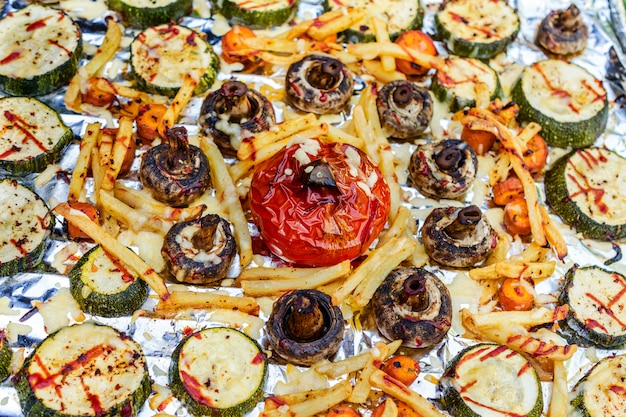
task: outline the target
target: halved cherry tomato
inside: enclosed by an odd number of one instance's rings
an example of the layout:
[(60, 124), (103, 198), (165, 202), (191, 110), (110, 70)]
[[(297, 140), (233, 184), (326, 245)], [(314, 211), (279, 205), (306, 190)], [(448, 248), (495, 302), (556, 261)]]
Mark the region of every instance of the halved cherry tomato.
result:
[(253, 38), (257, 36), (250, 28), (243, 26), (235, 25), (221, 39), (222, 50), (221, 57), (228, 63), (233, 63), (238, 62), (244, 64), (245, 70), (253, 70), (260, 64), (260, 60), (256, 54), (257, 51), (247, 51), (248, 48), (241, 42), (242, 39), (247, 38)]
[[(433, 56), (437, 56), (438, 54), (434, 43), (431, 37), (425, 33), (419, 30), (410, 30), (402, 33), (394, 42), (410, 52), (412, 50)], [(423, 75), (427, 73), (429, 69), (409, 61), (400, 59), (396, 59), (396, 66), (397, 70), (407, 75)]]
[(483, 155), (489, 151), (493, 146), (496, 140), (496, 136), (492, 133), (487, 131), (481, 130), (474, 130), (464, 127), (461, 133), (461, 139), (469, 145), (474, 151), (478, 155)]
[(160, 104), (146, 104), (140, 107), (138, 114), (136, 118), (137, 132), (140, 138), (150, 143), (159, 136), (158, 129), (162, 119), (167, 110), (167, 106)]
[[(534, 296), (520, 281), (520, 279), (514, 278), (507, 278), (502, 283), (499, 289), (498, 294), (500, 306), (507, 311), (527, 311), (532, 309), (534, 304)], [(530, 285), (532, 285), (532, 281), (529, 281)]]
[(499, 206), (504, 206), (511, 201), (519, 199), (524, 199), (524, 189), (521, 181), (517, 176), (512, 176), (493, 186), (492, 190), (494, 203)]
[(544, 139), (540, 135), (536, 135), (527, 142), (523, 155), (523, 159), (529, 171), (533, 175), (538, 175), (543, 169), (545, 167), (548, 155), (548, 146)]
[(531, 234), (531, 228), (527, 204), (524, 199), (517, 199), (506, 203), (504, 210), (504, 223), (507, 230), (514, 235), (525, 236)]
[(384, 364), (381, 369), (389, 375), (408, 386), (412, 384), (417, 378), (420, 371), (419, 363), (409, 356), (403, 355), (397, 355), (388, 359)]
[[(71, 208), (82, 212), (88, 216), (91, 220), (95, 222), (99, 222), (99, 218), (97, 209), (91, 204), (85, 202), (73, 201), (69, 201), (68, 203)], [(90, 237), (82, 232), (82, 231), (75, 226), (67, 222), (67, 230), (70, 238), (77, 239), (90, 239)]]
[(261, 237), (272, 252), (287, 262), (309, 266), (326, 266), (357, 258), (366, 250), (385, 226), (390, 207), (390, 189), (379, 170), (362, 151), (352, 145), (337, 143), (323, 143), (315, 139), (304, 139), (286, 148), (258, 166), (253, 175), (250, 187), (250, 206), (252, 215), (260, 230)]
[(353, 408), (346, 404), (343, 404), (332, 407), (326, 414), (326, 417), (361, 417), (361, 414), (359, 413)]

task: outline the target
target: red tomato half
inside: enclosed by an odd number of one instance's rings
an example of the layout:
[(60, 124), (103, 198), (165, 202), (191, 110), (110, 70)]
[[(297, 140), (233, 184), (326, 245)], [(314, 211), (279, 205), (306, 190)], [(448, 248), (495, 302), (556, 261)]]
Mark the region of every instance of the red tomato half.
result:
[(261, 236), (271, 251), (286, 261), (305, 266), (328, 266), (360, 256), (380, 233), (387, 220), (390, 204), (390, 190), (379, 170), (363, 152), (351, 145), (336, 143), (332, 144), (322, 143), (315, 139), (303, 139), (291, 145), (257, 167), (253, 176), (250, 188), (250, 205), (253, 217), (260, 229)]

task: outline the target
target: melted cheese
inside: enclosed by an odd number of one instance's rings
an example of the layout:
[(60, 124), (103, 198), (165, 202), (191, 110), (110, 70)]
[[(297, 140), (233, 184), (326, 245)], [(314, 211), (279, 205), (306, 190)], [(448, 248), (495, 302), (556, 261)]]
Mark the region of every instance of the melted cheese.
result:
[(477, 96), (476, 87), (478, 83), (486, 84), (490, 95), (496, 90), (498, 79), (496, 74), (490, 67), (478, 60), (466, 58), (451, 57), (447, 61), (448, 65), (445, 73), (438, 74), (438, 81), (449, 91), (456, 96), (468, 99), (475, 100)]
[(454, 37), (463, 39), (471, 42), (488, 43), (495, 42), (510, 36), (519, 29), (520, 25), (519, 19), (514, 9), (509, 6), (505, 1), (483, 0), (457, 0), (447, 2), (444, 9), (438, 13), (438, 18), (445, 28), (452, 33)]
[(387, 29), (390, 34), (395, 34), (405, 30), (410, 27), (413, 22), (417, 17), (419, 10), (419, 2), (415, 0), (379, 0), (375, 1), (369, 0), (334, 0), (327, 3), (334, 10), (346, 10), (350, 8), (364, 11), (367, 15), (350, 28), (356, 31), (367, 33), (373, 33), (373, 25), (371, 21), (373, 17), (387, 19)]

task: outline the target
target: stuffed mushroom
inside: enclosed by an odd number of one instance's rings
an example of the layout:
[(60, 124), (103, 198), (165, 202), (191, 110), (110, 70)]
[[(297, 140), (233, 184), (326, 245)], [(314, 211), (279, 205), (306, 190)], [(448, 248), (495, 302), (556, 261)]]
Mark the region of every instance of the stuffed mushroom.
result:
[(377, 96), (376, 101), (379, 116), (383, 127), (388, 136), (393, 138), (402, 140), (415, 138), (425, 131), (431, 121), (433, 114), (433, 101), (427, 89), (409, 81), (403, 80), (397, 80), (386, 84), (379, 92)]
[(589, 30), (587, 26), (583, 21), (580, 10), (573, 4), (566, 9), (562, 10), (553, 10), (543, 19), (538, 28), (536, 38), (537, 44), (552, 54), (565, 56), (580, 53), (585, 49), (589, 34)]

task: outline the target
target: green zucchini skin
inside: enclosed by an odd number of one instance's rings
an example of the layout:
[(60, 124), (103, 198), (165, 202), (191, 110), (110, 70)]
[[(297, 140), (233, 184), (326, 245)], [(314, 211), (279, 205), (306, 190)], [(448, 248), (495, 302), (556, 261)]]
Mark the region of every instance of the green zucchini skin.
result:
[[(435, 27), (438, 38), (444, 41), (449, 51), (458, 56), (481, 59), (489, 59), (504, 51), (516, 39), (521, 26), (520, 19), (516, 12), (503, 0), (450, 0), (442, 3), (440, 10), (434, 17)], [(446, 22), (447, 18), (455, 21), (465, 19), (465, 25), (460, 25), (462, 29), (471, 32), (468, 38), (454, 32), (451, 24)], [(471, 5), (471, 9), (479, 9), (482, 14), (478, 16), (471, 16), (469, 11), (463, 9)], [(482, 24), (478, 22), (486, 20), (483, 27), (474, 27)], [(467, 14), (462, 16), (456, 12), (466, 11)], [(488, 33), (487, 38), (482, 38), (483, 33)]]
[[(80, 306), (82, 310), (94, 315), (106, 317), (114, 317), (129, 316), (144, 303), (148, 296), (148, 285), (129, 269), (122, 265), (117, 265), (113, 259), (107, 262), (108, 256), (100, 246), (95, 246), (82, 256), (69, 273), (70, 291)], [(108, 293), (101, 289), (92, 288), (87, 280), (92, 273), (92, 265), (100, 259), (98, 267), (107, 267), (116, 269), (107, 271), (111, 279), (116, 275), (121, 281), (132, 280), (125, 288), (113, 293)]]
[[(0, 49), (0, 90), (6, 94), (20, 96), (38, 96), (50, 93), (68, 84), (78, 69), (79, 60), (83, 52), (82, 33), (79, 27), (68, 15), (61, 11), (37, 4), (32, 4), (14, 13), (7, 14), (0, 22), (0, 36), (3, 40), (4, 47)], [(49, 49), (51, 44), (36, 45), (36, 38), (29, 35), (42, 27), (47, 27), (47, 22), (41, 26), (39, 16), (54, 16), (50, 21), (59, 20), (70, 23), (68, 27), (61, 27), (57, 30), (64, 33), (76, 43), (70, 51), (61, 44), (56, 33), (50, 33), (48, 38), (53, 45), (59, 45), (59, 50), (65, 52), (57, 54), (53, 60), (54, 64), (51, 68), (43, 69), (40, 66), (49, 64), (32, 63), (33, 59), (26, 54), (16, 55), (8, 49), (11, 45), (10, 39), (38, 56), (47, 55), (39, 52)], [(30, 68), (29, 74), (24, 74), (24, 68)], [(43, 60), (46, 58), (37, 58)]]
[[(11, 231), (11, 233), (22, 233), (22, 235), (14, 236), (4, 236), (0, 241), (0, 253), (5, 252), (5, 247), (16, 246), (16, 241), (20, 243), (18, 254), (7, 259), (0, 259), (0, 276), (11, 276), (35, 267), (41, 263), (48, 239), (53, 230), (55, 221), (43, 199), (29, 188), (22, 185), (13, 179), (5, 179), (0, 182), (0, 204), (3, 208), (4, 213), (10, 214), (3, 218), (1, 226), (3, 230)], [(42, 230), (35, 234), (34, 229), (40, 226)], [(29, 217), (19, 218), (20, 213)]]
[[(519, 119), (523, 122), (535, 122), (542, 126), (541, 135), (549, 145), (564, 148), (582, 148), (592, 145), (605, 129), (608, 120), (609, 108), (607, 95), (601, 81), (596, 79), (584, 69), (574, 64), (558, 60), (549, 60), (538, 62), (526, 68), (511, 90), (511, 98), (520, 106)], [(586, 84), (590, 94), (595, 96), (592, 103), (601, 103), (601, 107), (591, 116), (577, 120), (558, 120), (553, 116), (546, 114), (549, 110), (544, 99), (539, 106), (533, 106), (527, 96), (531, 92), (535, 95), (539, 89), (531, 84), (532, 80), (538, 78), (537, 74), (546, 79), (550, 71), (556, 72), (568, 75), (561, 86), (554, 86), (553, 92), (567, 92), (567, 88)], [(557, 117), (571, 119), (575, 116), (576, 111), (566, 111), (565, 113), (561, 112)], [(584, 84), (575, 79), (570, 79), (574, 73), (586, 78)], [(592, 104), (587, 102), (586, 106)]]
[(524, 414), (520, 414), (519, 410), (507, 412), (508, 411), (495, 408), (504, 404), (511, 406), (520, 398), (512, 397), (513, 393), (501, 386), (501, 381), (506, 380), (510, 383), (517, 384), (520, 379), (513, 376), (504, 377), (502, 366), (493, 366), (487, 367), (481, 372), (476, 371), (479, 376), (489, 383), (490, 399), (493, 403), (479, 402), (488, 409), (495, 409), (501, 412), (501, 416), (540, 417), (543, 409), (543, 399), (541, 385), (537, 372), (520, 354), (509, 349), (505, 346), (489, 343), (481, 343), (466, 348), (459, 352), (448, 365), (439, 383), (439, 390), (441, 394), (441, 402), (445, 410), (455, 417), (481, 417), (481, 415), (471, 407), (474, 403), (464, 398), (470, 395), (469, 391), (463, 395), (454, 387), (459, 381), (451, 381), (459, 378), (457, 368), (463, 364), (473, 360), (483, 361), (480, 357), (482, 352), (494, 357), (505, 356), (505, 360), (517, 359), (521, 363), (525, 363), (524, 372), (532, 372), (533, 384), (536, 384), (537, 395), (532, 407)]
[(6, 379), (10, 376), (11, 371), (12, 351), (9, 345), (9, 342), (5, 334), (4, 330), (0, 329), (0, 383)]
[[(572, 198), (572, 193), (578, 193), (589, 204), (588, 198), (595, 198), (596, 194), (601, 195), (605, 202), (593, 202), (593, 209), (600, 212), (606, 207), (605, 218), (609, 218), (622, 208), (622, 204), (619, 199), (619, 186), (623, 187), (626, 176), (626, 159), (607, 149), (593, 148), (574, 150), (558, 159), (546, 173), (544, 182), (547, 202), (551, 207), (563, 220), (586, 238), (608, 241), (620, 240), (626, 236), (626, 219), (617, 219), (611, 224), (601, 220), (593, 218), (590, 211), (582, 209), (581, 204)], [(574, 182), (575, 190), (568, 190), (568, 175), (575, 175), (580, 181), (578, 185)], [(604, 192), (607, 184), (617, 188), (618, 190), (611, 193)], [(604, 161), (613, 161), (614, 167), (608, 170)], [(594, 171), (594, 180), (592, 184), (589, 179), (589, 171)], [(582, 187), (589, 187), (585, 192)], [(587, 176), (584, 175), (587, 170)]]
[(458, 91), (455, 82), (454, 77), (460, 75), (454, 71), (463, 71), (459, 74), (464, 74), (470, 71), (472, 77), (478, 78), (483, 77), (487, 84), (491, 86), (490, 100), (492, 101), (502, 96), (502, 87), (497, 73), (490, 67), (478, 59), (461, 57), (449, 57), (447, 60), (447, 67), (449, 72), (438, 70), (432, 81), (431, 89), (435, 97), (441, 102), (448, 103), (451, 112), (456, 112), (467, 107), (474, 107), (476, 104), (476, 98), (473, 87), (476, 83), (469, 83), (465, 81), (457, 83), (470, 86), (471, 93), (463, 92)]
[[(267, 361), (256, 341), (236, 329), (220, 327), (203, 329), (183, 339), (176, 348), (173, 354), (169, 371), (170, 387), (175, 396), (180, 399), (192, 415), (198, 417), (204, 416), (219, 417), (243, 417), (246, 413), (250, 412), (263, 397), (263, 390), (267, 375)], [(207, 342), (211, 343), (202, 349), (202, 357), (194, 358), (194, 366), (205, 365), (205, 369), (212, 369), (216, 368), (207, 357), (220, 351), (226, 353), (217, 355), (214, 364), (218, 364), (215, 372), (219, 372), (221, 381), (237, 378), (242, 382), (250, 380), (256, 385), (250, 390), (247, 398), (233, 405), (222, 407), (212, 405), (213, 399), (209, 398), (195, 399), (201, 394), (200, 389), (206, 387), (205, 393), (211, 386), (211, 378), (207, 381), (198, 381), (193, 379), (193, 375), (186, 377), (198, 387), (190, 387), (193, 391), (188, 391), (181, 378), (180, 365), (185, 351), (190, 348), (190, 344)], [(250, 346), (255, 352), (254, 356), (250, 362), (241, 362), (245, 359), (251, 359), (237, 353), (235, 343), (243, 343)], [(229, 361), (230, 367), (234, 368), (233, 362), (240, 361), (241, 369), (237, 375), (227, 375), (230, 371), (222, 368), (219, 364), (225, 360)], [(218, 396), (231, 394), (228, 392), (218, 391), (219, 387), (214, 389)], [(259, 374), (258, 366), (262, 367)], [(211, 374), (204, 376), (210, 378)], [(238, 389), (242, 389), (240, 384)]]
[[(41, 416), (52, 417), (131, 417), (136, 416), (151, 392), (151, 382), (146, 363), (141, 347), (127, 336), (108, 326), (92, 322), (83, 323), (62, 328), (51, 334), (39, 344), (26, 360), (12, 381), (20, 399), (22, 411), (25, 417), (37, 417)], [(141, 372), (141, 379), (133, 391), (123, 398), (116, 396), (117, 402), (107, 409), (101, 408), (97, 403), (98, 398), (107, 395), (115, 396), (116, 394), (109, 391), (105, 392), (91, 391), (89, 395), (97, 398), (90, 403), (90, 412), (81, 414), (65, 410), (59, 405), (60, 410), (50, 407), (44, 403), (43, 399), (37, 396), (31, 384), (31, 379), (37, 388), (47, 383), (58, 386), (65, 381), (68, 373), (72, 373), (74, 377), (83, 380), (80, 375), (75, 375), (82, 365), (83, 372), (89, 375), (108, 376), (112, 380), (117, 372), (123, 372), (126, 376), (133, 368)], [(47, 377), (30, 371), (30, 366), (38, 367), (43, 365), (52, 369), (60, 362), (58, 357), (49, 363), (37, 357), (44, 354), (51, 344), (55, 351), (46, 355), (70, 354), (74, 355), (63, 371), (59, 372), (64, 377), (51, 379), (54, 375)], [(98, 356), (109, 355), (119, 350), (122, 344), (132, 350), (132, 359), (127, 357), (123, 360), (118, 361), (112, 366), (99, 367), (94, 363)], [(72, 384), (68, 383), (65, 389), (78, 395), (87, 395), (83, 392), (84, 388), (80, 382)], [(100, 347), (104, 344), (97, 344), (98, 340), (113, 340), (115, 345)], [(81, 353), (77, 346), (94, 344), (93, 348)], [(104, 389), (116, 390), (116, 386), (108, 380)], [(66, 348), (61, 351), (58, 346), (60, 339)], [(127, 379), (119, 381), (117, 385), (128, 383)], [(44, 377), (44, 383), (36, 383)], [(92, 339), (92, 343), (84, 342)], [(83, 369), (88, 366), (92, 369)]]
[[(145, 92), (174, 97), (182, 85), (185, 74), (194, 70), (202, 71), (197, 85), (194, 91), (194, 95), (201, 95), (212, 86), (216, 79), (220, 64), (219, 58), (209, 43), (203, 38), (201, 34), (186, 27), (172, 24), (165, 24), (151, 27), (138, 34), (130, 45), (131, 55), (130, 62), (131, 76), (136, 82), (136, 87)], [(178, 64), (183, 60), (187, 63), (184, 67)], [(158, 78), (163, 75), (166, 79)]]
[[(335, 10), (339, 10), (345, 7), (359, 9), (366, 11), (367, 16), (372, 17), (376, 17), (388, 20), (387, 27), (390, 39), (393, 41), (405, 31), (416, 29), (420, 29), (423, 25), (424, 13), (420, 0), (390, 0), (373, 2), (372, 0), (324, 0), (324, 10), (328, 11)], [(365, 18), (359, 23), (341, 33), (340, 38), (349, 43), (362, 43), (375, 42), (376, 38), (372, 26), (365, 23), (369, 17)], [(395, 22), (400, 19), (402, 19), (400, 23)]]
[(36, 98), (26, 97), (5, 97), (0, 100), (0, 126), (4, 129), (16, 129), (24, 134), (20, 137), (8, 135), (0, 141), (0, 170), (4, 170), (14, 176), (21, 176), (36, 172), (41, 172), (50, 164), (60, 159), (61, 153), (73, 138), (73, 132), (62, 120), (58, 112)]
[[(626, 404), (624, 400), (623, 393), (626, 388), (626, 354), (605, 357), (595, 364), (575, 385), (571, 397), (570, 405), (573, 410), (568, 410), (568, 415), (576, 415), (575, 410), (579, 412), (582, 417), (595, 417), (616, 416), (616, 410), (622, 411), (626, 408)], [(614, 391), (618, 395), (606, 395), (610, 391)]]
[[(626, 328), (614, 329), (609, 326), (615, 323), (614, 319), (603, 312), (614, 297), (619, 295), (620, 291), (626, 287), (626, 277), (616, 272), (607, 270), (596, 266), (579, 267), (575, 265), (565, 274), (565, 282), (559, 297), (559, 303), (570, 306), (566, 320), (567, 328), (593, 345), (602, 348), (609, 349), (618, 347), (626, 343)], [(582, 297), (577, 293), (580, 289), (574, 290), (577, 285), (583, 287), (588, 286), (589, 292)], [(610, 286), (616, 292), (608, 293), (601, 291), (605, 288), (608, 292)], [(621, 323), (619, 307), (617, 312), (613, 312)], [(588, 279), (592, 282), (583, 282)], [(583, 310), (587, 307), (587, 312)]]
[(108, 0), (107, 2), (110, 9), (118, 13), (125, 24), (131, 27), (141, 29), (166, 23), (177, 20), (191, 13), (193, 4), (192, 0), (172, 0), (167, 3), (160, 5), (156, 5), (156, 1), (147, 3), (151, 6), (142, 6), (140, 1), (126, 0)]
[(255, 3), (250, 0), (217, 0), (214, 4), (217, 10), (228, 19), (231, 23), (242, 24), (254, 28), (267, 28), (284, 24), (293, 16), (298, 8), (299, 0), (285, 0), (283, 7), (278, 7), (267, 10), (259, 9)]

